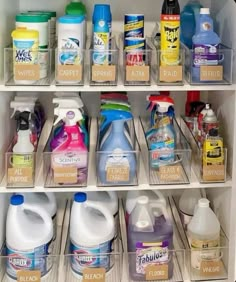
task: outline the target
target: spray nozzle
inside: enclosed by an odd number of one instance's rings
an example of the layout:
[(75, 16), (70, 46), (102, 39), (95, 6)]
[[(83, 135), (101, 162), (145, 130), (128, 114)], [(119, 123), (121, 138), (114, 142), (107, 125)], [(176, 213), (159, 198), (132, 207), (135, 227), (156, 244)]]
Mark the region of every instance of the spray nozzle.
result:
[(31, 117), (31, 113), (26, 111), (22, 112), (19, 112), (19, 113), (15, 115), (15, 119), (17, 122), (17, 131), (22, 130), (29, 130), (29, 121)]
[(83, 116), (81, 112), (82, 111), (77, 108), (56, 108), (56, 113), (55, 113), (58, 117), (54, 123), (55, 126), (60, 120), (65, 120), (65, 124), (69, 126), (72, 126), (77, 124), (77, 122), (83, 120)]
[(34, 112), (35, 102), (31, 101), (27, 102), (27, 103), (24, 101), (11, 101), (10, 106), (10, 108), (14, 110), (11, 116), (12, 119), (17, 111), (22, 112), (28, 112), (32, 113)]
[[(147, 97), (147, 101), (151, 102), (150, 103), (148, 106), (148, 109), (152, 111), (155, 109), (159, 112), (163, 113), (168, 112), (169, 107), (173, 107), (174, 106), (174, 102), (172, 98), (167, 96), (157, 95), (150, 95), (148, 96)], [(157, 108), (154, 108), (156, 104)]]

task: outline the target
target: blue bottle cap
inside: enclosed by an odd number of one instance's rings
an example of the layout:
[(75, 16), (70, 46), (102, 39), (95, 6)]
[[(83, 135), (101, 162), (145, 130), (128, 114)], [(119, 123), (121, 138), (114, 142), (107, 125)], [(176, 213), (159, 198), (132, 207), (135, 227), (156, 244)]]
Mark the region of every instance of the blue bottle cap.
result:
[(11, 205), (16, 205), (14, 206), (20, 205), (24, 203), (24, 196), (22, 195), (14, 195), (12, 196), (10, 201)]
[(93, 24), (98, 21), (103, 20), (108, 22), (109, 24), (112, 20), (112, 16), (109, 4), (95, 4), (93, 14)]
[(63, 16), (58, 19), (58, 23), (67, 24), (78, 24), (84, 21), (85, 20), (85, 16), (84, 15), (76, 16), (64, 15), (66, 16)]
[(74, 201), (77, 202), (81, 203), (86, 201), (87, 199), (87, 194), (82, 192), (79, 192), (75, 194), (74, 197)]

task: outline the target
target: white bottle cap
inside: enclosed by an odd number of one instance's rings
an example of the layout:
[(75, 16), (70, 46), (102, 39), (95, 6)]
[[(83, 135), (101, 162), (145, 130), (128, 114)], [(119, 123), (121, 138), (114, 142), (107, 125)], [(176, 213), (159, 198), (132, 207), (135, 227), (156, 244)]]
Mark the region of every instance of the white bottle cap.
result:
[(146, 196), (142, 196), (138, 198), (137, 202), (140, 204), (148, 204), (149, 202), (149, 198)]
[(205, 207), (209, 207), (209, 203), (210, 203), (208, 199), (204, 198), (200, 199), (199, 198), (198, 205), (198, 206), (204, 208)]
[(200, 10), (200, 14), (204, 14), (209, 15), (210, 13), (210, 12), (209, 8), (201, 8)]

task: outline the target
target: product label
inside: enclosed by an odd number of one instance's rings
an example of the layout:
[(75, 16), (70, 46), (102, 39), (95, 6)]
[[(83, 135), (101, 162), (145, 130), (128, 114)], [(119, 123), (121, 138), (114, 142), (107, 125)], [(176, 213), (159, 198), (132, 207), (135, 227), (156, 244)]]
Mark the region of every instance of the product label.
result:
[(147, 281), (166, 280), (168, 279), (168, 264), (161, 264), (157, 265), (148, 265), (146, 268), (146, 279)]
[(160, 66), (159, 80), (162, 82), (170, 82), (168, 83), (181, 82), (183, 79), (183, 70), (182, 66)]
[(52, 160), (54, 169), (55, 167), (76, 166), (79, 168), (87, 167), (87, 152), (82, 152), (70, 151), (72, 152), (60, 153), (56, 153), (52, 154)]
[(80, 65), (82, 64), (83, 56), (82, 50), (83, 46), (81, 46), (81, 42), (78, 39), (74, 38), (65, 38), (61, 40), (60, 43), (61, 48), (58, 49), (58, 63), (62, 65)]
[(194, 44), (193, 47), (193, 64), (195, 67), (199, 67), (203, 65), (207, 65), (214, 66), (218, 65), (220, 59), (219, 50), (219, 45), (214, 45), (206, 44), (208, 45), (202, 44)]
[(83, 282), (105, 282), (105, 278), (106, 270), (103, 268), (87, 268), (83, 270)]
[(178, 65), (179, 59), (180, 34), (180, 15), (161, 15), (161, 52), (162, 50), (161, 57), (161, 65)]
[(219, 259), (220, 254), (220, 250), (218, 249), (219, 245), (219, 239), (217, 240), (208, 240), (202, 241), (193, 239), (192, 241), (191, 239), (191, 249), (192, 247), (191, 256), (191, 264), (194, 269), (196, 269), (200, 270), (201, 265), (202, 261), (213, 261)]
[(203, 173), (202, 177), (204, 181), (224, 181), (225, 179), (225, 165), (221, 164), (223, 165), (203, 165)]
[(164, 242), (154, 243), (136, 242), (136, 272), (139, 274), (146, 274), (146, 268), (151, 265), (156, 265), (168, 263), (169, 259), (168, 252), (168, 241), (162, 241)]
[(39, 271), (31, 271), (33, 270), (29, 271), (22, 270), (18, 271), (17, 272), (17, 282), (40, 282), (41, 280), (41, 272)]
[(57, 68), (57, 78), (55, 78), (59, 81), (76, 81), (80, 82), (82, 79), (83, 74), (83, 70), (82, 65), (58, 65)]
[(8, 183), (15, 184), (20, 184), (31, 185), (33, 182), (33, 169), (29, 167), (24, 167), (26, 168), (8, 168), (8, 173), (7, 178)]
[[(134, 31), (138, 29), (140, 29), (144, 27), (144, 21), (142, 20), (134, 20), (132, 21), (127, 22), (129, 23), (125, 23), (124, 30), (126, 32), (130, 31)], [(131, 37), (139, 37), (137, 36), (128, 36)], [(142, 37), (142, 36), (143, 35), (139, 36)]]
[(200, 270), (200, 274), (201, 276), (210, 277), (215, 277), (220, 276), (223, 270), (223, 264), (221, 260), (212, 261), (208, 261), (206, 260), (201, 262)]
[(36, 248), (32, 250), (25, 251), (23, 252), (12, 249), (8, 246), (7, 247), (7, 273), (11, 278), (16, 280), (17, 278), (17, 272), (22, 270), (27, 271), (37, 270), (40, 271), (41, 277), (45, 276), (51, 269), (52, 267), (52, 260), (46, 256), (52, 255), (51, 254), (52, 242), (51, 240), (50, 242), (46, 244)]
[(14, 152), (12, 159), (12, 163), (13, 167), (18, 168), (22, 167), (23, 168), (28, 167), (32, 168), (33, 167), (34, 159), (34, 155), (33, 153), (29, 154), (15, 154)]
[(223, 66), (200, 66), (200, 81), (222, 81), (223, 79)]
[(95, 246), (89, 248), (73, 244), (73, 242), (70, 243), (70, 252), (73, 256), (71, 258), (71, 266), (74, 272), (75, 272), (80, 275), (83, 275), (83, 271), (88, 268), (103, 268), (107, 271), (111, 268), (110, 257), (108, 254), (112, 251), (111, 249), (112, 241), (109, 241), (102, 244)]
[(92, 68), (92, 81), (115, 81), (116, 79), (116, 66), (114, 65), (93, 65)]
[(77, 167), (76, 167), (70, 166), (72, 167), (55, 167), (54, 170), (54, 183), (59, 184), (63, 183), (72, 184), (76, 184), (77, 182), (77, 176), (78, 170), (77, 172)]
[(94, 45), (93, 60), (93, 64), (102, 65), (107, 65), (109, 61), (109, 51), (108, 53), (109, 47), (109, 33), (101, 32), (94, 32), (94, 41), (93, 39)]
[(126, 80), (129, 81), (139, 81), (148, 82), (150, 79), (150, 67), (148, 66), (142, 65), (144, 66), (137, 66), (133, 65), (135, 66), (126, 66)]
[(179, 165), (167, 165), (165, 166), (161, 166), (159, 169), (159, 175), (160, 181), (180, 181), (182, 178), (182, 167)]

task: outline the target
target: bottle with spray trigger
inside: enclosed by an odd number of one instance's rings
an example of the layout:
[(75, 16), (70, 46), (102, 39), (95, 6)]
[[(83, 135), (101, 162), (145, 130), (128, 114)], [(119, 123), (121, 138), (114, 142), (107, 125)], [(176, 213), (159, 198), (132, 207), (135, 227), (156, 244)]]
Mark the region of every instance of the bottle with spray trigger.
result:
[(82, 134), (76, 122), (83, 120), (83, 116), (81, 112), (78, 108), (73, 108), (69, 109), (65, 108), (58, 108), (58, 117), (54, 124), (56, 124), (61, 120), (65, 118), (65, 122), (64, 129), (67, 136), (65, 141), (53, 150), (51, 159), (52, 165), (53, 170), (58, 167), (77, 167), (77, 179), (76, 183), (68, 183), (71, 184), (82, 184), (86, 181), (87, 177), (88, 152), (88, 150), (84, 142)]

